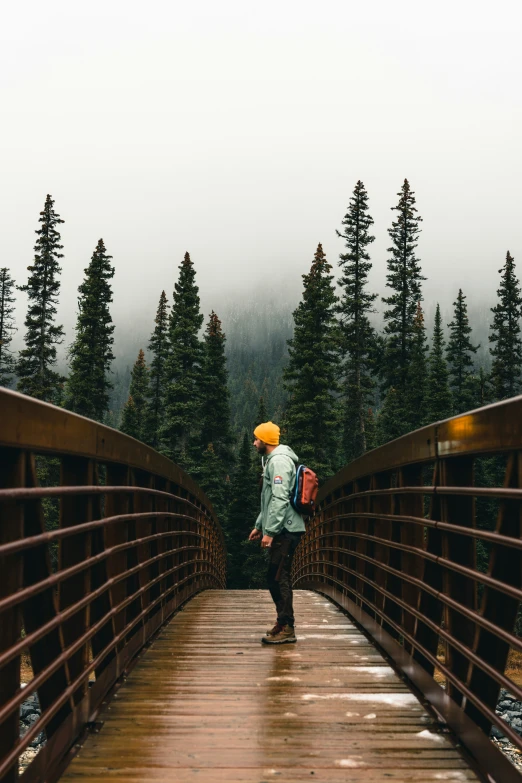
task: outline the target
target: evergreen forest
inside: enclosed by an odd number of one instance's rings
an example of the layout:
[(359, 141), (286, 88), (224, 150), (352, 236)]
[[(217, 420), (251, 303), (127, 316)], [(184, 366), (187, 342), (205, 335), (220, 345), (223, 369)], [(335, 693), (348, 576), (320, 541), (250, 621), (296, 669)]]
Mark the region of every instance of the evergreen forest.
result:
[[(0, 267), (0, 384), (104, 423), (146, 443), (182, 466), (207, 492), (223, 525), (229, 552), (229, 587), (242, 588), (264, 587), (264, 553), (246, 540), (258, 514), (260, 461), (252, 446), (252, 430), (260, 421), (273, 420), (281, 426), (282, 437), (324, 482), (346, 464), (372, 449), (424, 425), (522, 392), (522, 296), (515, 261), (509, 251), (498, 249), (498, 289), (482, 344), (477, 341), (477, 325), (471, 324), (465, 290), (455, 290), (451, 320), (445, 322), (436, 302), (433, 323), (426, 324), (423, 289), (426, 283), (419, 248), (422, 220), (413, 189), (405, 178), (392, 205), (388, 233), (386, 295), (382, 298), (368, 287), (375, 230), (369, 196), (362, 181), (356, 183), (337, 231), (340, 257), (328, 260), (320, 243), (303, 260), (301, 298), (292, 314), (254, 302), (247, 315), (201, 311), (197, 263), (187, 252), (157, 295), (157, 309), (149, 314), (150, 327), (134, 357), (114, 354), (114, 324), (111, 316), (112, 286), (118, 259), (113, 259), (102, 238), (96, 240), (79, 287), (75, 333), (66, 336), (57, 318), (62, 268), (68, 258), (60, 237), (61, 218), (50, 195), (45, 198), (27, 281), (14, 281), (8, 267)], [(498, 483), (501, 465), (493, 458), (480, 461), (478, 480), (484, 485)], [(41, 460), (40, 481), (52, 481), (53, 460)], [(24, 321), (16, 310), (16, 290), (28, 295)], [(490, 526), (493, 510), (481, 506), (476, 509), (482, 526)], [(57, 349), (66, 346), (67, 370), (60, 372)], [(15, 330), (23, 332), (23, 348), (15, 352), (12, 343)]]

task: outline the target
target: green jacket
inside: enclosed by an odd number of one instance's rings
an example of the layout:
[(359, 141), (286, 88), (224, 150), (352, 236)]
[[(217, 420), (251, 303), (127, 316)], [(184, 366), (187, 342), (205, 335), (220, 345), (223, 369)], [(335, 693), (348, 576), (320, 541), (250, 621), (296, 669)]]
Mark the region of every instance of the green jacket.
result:
[(291, 448), (285, 445), (279, 445), (270, 453), (266, 459), (263, 472), (263, 484), (261, 498), (261, 510), (255, 525), (257, 529), (262, 530), (263, 534), (273, 537), (279, 534), (285, 529), (291, 532), (302, 532), (306, 530), (303, 518), (290, 504), (291, 493), (295, 486), (296, 474), (296, 467), (298, 463), (298, 458)]

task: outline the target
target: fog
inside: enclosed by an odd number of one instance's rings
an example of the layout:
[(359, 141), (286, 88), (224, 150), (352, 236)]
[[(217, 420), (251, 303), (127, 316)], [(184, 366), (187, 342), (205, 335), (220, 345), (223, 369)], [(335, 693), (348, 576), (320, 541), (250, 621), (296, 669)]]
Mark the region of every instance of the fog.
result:
[[(520, 29), (522, 10), (519, 0), (489, 2), (457, 0), (426, 4), (406, 0), (373, 2), (268, 0), (258, 5), (237, 0), (179, 2), (92, 0), (87, 4), (51, 0), (44, 4), (30, 0), (4, 7), (0, 35), (2, 231), (0, 266), (7, 266), (19, 285), (26, 282), (40, 211), (49, 192), (62, 219), (63, 269), (58, 323), (65, 323), (68, 344), (72, 341), (78, 287), (98, 238), (103, 237), (116, 266), (113, 313), (117, 340), (150, 333), (160, 290), (171, 296), (178, 266), (188, 249), (196, 267), (204, 313), (253, 308), (252, 318), (265, 301), (294, 306), (319, 241), (334, 266), (343, 247), (336, 235), (357, 178), (365, 182), (374, 219), (372, 289), (384, 293), (390, 212), (405, 176), (410, 180), (424, 222), (418, 252), (427, 281), (423, 290), (428, 311), (439, 300), (445, 313), (462, 286), (471, 306), (493, 305), (499, 270), (509, 248), (522, 271), (522, 144)], [(16, 315), (21, 340), (26, 305), (20, 293)]]

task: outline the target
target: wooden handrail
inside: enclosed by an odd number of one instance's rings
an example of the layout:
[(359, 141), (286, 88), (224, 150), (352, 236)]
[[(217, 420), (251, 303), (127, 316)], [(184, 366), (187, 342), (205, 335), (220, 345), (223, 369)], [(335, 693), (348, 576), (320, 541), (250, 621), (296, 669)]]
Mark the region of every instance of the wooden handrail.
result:
[[(515, 635), (515, 624), (520, 611), (522, 592), (522, 396), (423, 427), (370, 452), (342, 468), (319, 491), (317, 513), (310, 523), (295, 557), (293, 575), (295, 587), (321, 591), (349, 611), (382, 647), (460, 737), (484, 774), (499, 783), (513, 783), (522, 777), (488, 739), (493, 723), (521, 750), (522, 738), (495, 712), (500, 688), (509, 686), (512, 694), (522, 700), (522, 688), (506, 677), (505, 670), (510, 649), (522, 650), (522, 640)], [(495, 486), (477, 486), (476, 471), (488, 464), (501, 477)], [(477, 541), (488, 553), (486, 571), (477, 566)], [(444, 690), (435, 680), (435, 672), (446, 681)], [(477, 521), (477, 503), (482, 504), (481, 518)]]
[[(226, 553), (223, 533), (207, 496), (179, 466), (140, 442), (106, 426), (10, 390), (0, 388), (0, 780), (4, 783), (18, 781), (18, 759), (34, 738), (44, 731), (47, 743), (20, 779), (40, 781), (55, 774), (68, 750), (88, 723), (93, 721), (101, 704), (153, 635), (180, 606), (202, 589), (225, 588)], [(38, 720), (22, 738), (19, 734), (19, 710), (24, 701), (36, 691), (42, 711)], [(38, 463), (44, 463), (55, 472), (54, 486), (39, 486)], [(31, 663), (34, 677), (22, 687), (19, 668), (24, 652)], [(58, 528), (49, 529), (48, 508), (58, 515)]]

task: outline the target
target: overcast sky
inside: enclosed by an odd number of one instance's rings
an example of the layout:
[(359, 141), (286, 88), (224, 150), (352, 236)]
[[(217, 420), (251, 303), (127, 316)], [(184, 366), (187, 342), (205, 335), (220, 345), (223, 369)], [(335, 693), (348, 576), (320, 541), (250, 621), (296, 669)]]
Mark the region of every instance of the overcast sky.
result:
[[(461, 286), (471, 302), (494, 301), (499, 269), (509, 248), (522, 275), (522, 61), (520, 39), (522, 4), (519, 0), (441, 0), (429, 3), (406, 0), (351, 0), (177, 1), (91, 0), (87, 3), (29, 0), (4, 6), (0, 31), (1, 136), (0, 159), (1, 266), (8, 266), (18, 283), (26, 282), (39, 216), (48, 192), (63, 220), (64, 256), (59, 320), (66, 325), (70, 342), (78, 287), (97, 240), (102, 236), (116, 266), (114, 316), (118, 330), (133, 328), (143, 319), (148, 332), (162, 288), (170, 295), (182, 255), (188, 249), (196, 266), (205, 312), (283, 288), (295, 299), (319, 241), (335, 265), (343, 244), (335, 237), (357, 178), (363, 180), (368, 190), (376, 240), (372, 247), (373, 289), (383, 291), (392, 205), (405, 176), (410, 180), (424, 222), (419, 247), (427, 304), (438, 298), (447, 310)], [(25, 309), (21, 293), (17, 321), (22, 332)]]

